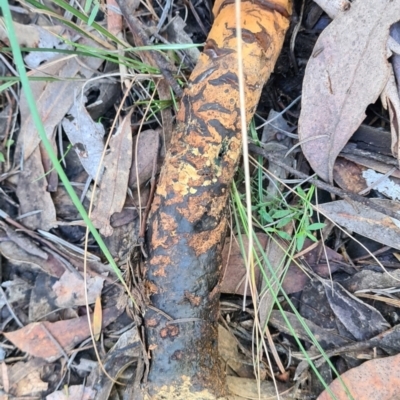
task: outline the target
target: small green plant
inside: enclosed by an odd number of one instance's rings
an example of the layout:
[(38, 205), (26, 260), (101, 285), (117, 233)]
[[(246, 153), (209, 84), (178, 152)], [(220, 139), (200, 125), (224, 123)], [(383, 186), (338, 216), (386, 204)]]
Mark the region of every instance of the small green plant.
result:
[[(312, 186), (304, 190), (299, 185), (295, 190), (295, 200), (293, 204), (289, 204), (284, 200), (274, 199), (270, 201), (254, 205), (252, 209), (257, 212), (259, 225), (266, 233), (276, 234), (283, 239), (290, 241), (294, 238), (296, 245), (296, 250), (301, 251), (307, 237), (314, 242), (318, 241), (314, 233), (323, 228), (326, 224), (319, 222), (313, 222), (312, 219), (314, 211), (311, 203), (316, 187)], [(291, 223), (295, 224), (294, 234), (290, 235), (284, 228)]]

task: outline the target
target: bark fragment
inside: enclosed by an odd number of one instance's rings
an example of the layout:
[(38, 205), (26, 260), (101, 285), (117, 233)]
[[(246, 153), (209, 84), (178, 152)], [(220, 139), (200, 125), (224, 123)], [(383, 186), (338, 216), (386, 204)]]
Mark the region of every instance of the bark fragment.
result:
[[(218, 360), (218, 313), (219, 293), (218, 286), (221, 261), (221, 253), (226, 227), (225, 208), (230, 186), (241, 152), (241, 137), (236, 25), (234, 1), (216, 1), (214, 8), (215, 21), (205, 47), (182, 98), (176, 126), (154, 198), (147, 236), (149, 248), (146, 276), (153, 308), (146, 311), (145, 320), (147, 337), (151, 358), (151, 366), (148, 381), (148, 395), (154, 399), (214, 399), (225, 394), (224, 376)], [(273, 69), (283, 43), (291, 8), (287, 0), (273, 1), (245, 1), (241, 2), (242, 45), (246, 100), (245, 106), (247, 121), (251, 120), (258, 102), (262, 88)]]

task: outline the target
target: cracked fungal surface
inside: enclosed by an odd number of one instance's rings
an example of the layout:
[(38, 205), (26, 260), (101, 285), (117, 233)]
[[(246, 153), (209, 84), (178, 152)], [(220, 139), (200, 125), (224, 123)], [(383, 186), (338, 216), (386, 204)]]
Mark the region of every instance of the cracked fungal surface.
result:
[[(177, 118), (177, 123), (161, 174), (152, 208), (147, 237), (149, 257), (146, 267), (146, 278), (151, 289), (150, 302), (163, 313), (148, 309), (145, 316), (147, 339), (151, 354), (151, 366), (148, 385), (150, 393), (157, 393), (161, 387), (169, 392), (183, 383), (188, 384), (193, 392), (197, 393), (206, 389), (213, 395), (223, 395), (224, 389), (223, 378), (218, 360), (217, 329), (219, 295), (218, 288), (222, 247), (226, 229), (226, 205), (230, 187), (241, 153), (241, 137), (237, 45), (237, 35), (235, 23), (235, 5), (233, 0), (217, 1), (214, 7), (215, 20), (205, 47), (182, 98)], [(287, 0), (278, 0), (274, 1), (241, 1), (242, 44), (246, 119), (250, 121), (258, 103), (262, 88), (273, 69), (283, 42), (291, 9)], [(164, 314), (170, 315), (170, 322)]]

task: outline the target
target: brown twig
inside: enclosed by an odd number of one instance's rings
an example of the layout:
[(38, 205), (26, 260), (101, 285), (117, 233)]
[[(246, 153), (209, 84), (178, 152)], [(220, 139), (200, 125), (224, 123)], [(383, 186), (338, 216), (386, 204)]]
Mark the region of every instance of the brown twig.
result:
[(282, 155), (276, 155), (254, 144), (250, 143), (249, 146), (249, 150), (268, 159), (295, 176), (302, 179), (306, 179), (318, 188), (348, 200), (359, 203), (385, 215), (400, 221), (400, 215), (395, 212), (380, 205), (372, 200), (354, 193), (349, 192), (333, 186), (315, 178), (311, 178), (307, 175), (297, 170), (286, 165), (282, 160)]

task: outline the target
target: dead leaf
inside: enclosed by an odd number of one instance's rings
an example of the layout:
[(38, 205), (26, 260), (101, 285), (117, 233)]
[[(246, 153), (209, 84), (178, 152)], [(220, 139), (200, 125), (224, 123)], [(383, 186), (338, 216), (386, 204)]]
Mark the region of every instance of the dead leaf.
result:
[[(295, 314), (288, 312), (284, 312), (285, 318), (283, 316), (282, 311), (272, 310), (269, 323), (280, 332), (292, 336), (294, 332), (298, 338), (312, 344), (312, 339), (305, 329), (303, 325)], [(302, 317), (303, 321), (311, 332), (318, 340), (319, 343), (323, 349), (339, 348), (353, 342), (349, 339), (340, 335), (336, 329), (327, 329), (319, 326), (307, 318)], [(289, 321), (289, 324), (285, 321)]]
[[(102, 155), (104, 151), (104, 142), (103, 138), (105, 133), (102, 123), (95, 123), (82, 103), (86, 100), (84, 97), (83, 101), (76, 100), (68, 112), (68, 114), (62, 121), (63, 128), (78, 157), (87, 173), (94, 179), (97, 175)], [(99, 178), (101, 179), (103, 167), (102, 167), (99, 174)]]
[(11, 228), (6, 224), (0, 222), (0, 226), (6, 233), (8, 238), (11, 240), (25, 251), (30, 254), (46, 260), (48, 259), (48, 254), (44, 251), (30, 239), (23, 234), (17, 233)]
[(111, 398), (110, 394), (114, 384), (104, 372), (104, 368), (109, 375), (117, 379), (126, 368), (128, 366), (134, 362), (137, 362), (138, 358), (142, 356), (143, 346), (142, 341), (136, 326), (135, 326), (120, 335), (116, 344), (110, 349), (102, 360), (103, 368), (102, 368), (97, 364), (92, 370), (87, 380), (87, 385), (96, 391), (96, 400), (107, 400)]
[[(39, 41), (37, 45), (38, 48), (47, 49), (58, 49), (63, 50), (67, 49), (71, 50), (74, 48), (68, 44), (62, 39), (59, 36), (63, 35), (66, 40), (71, 40), (69, 32), (65, 32), (65, 28), (61, 26), (47, 27), (41, 27), (37, 25), (23, 25), (26, 27), (31, 27), (38, 28), (39, 37)], [(44, 63), (56, 58), (59, 56), (59, 52), (49, 51), (30, 51), (24, 58), (25, 62), (31, 69), (35, 69)], [(20, 35), (18, 30), (18, 37)]]
[(41, 229), (47, 231), (57, 226), (56, 215), (54, 204), (50, 194), (47, 190), (47, 182), (45, 177), (45, 173), (41, 159), (40, 148), (36, 147), (30, 154), (29, 158), (25, 159), (24, 168), (18, 176), (18, 183), (16, 191), (20, 206), (19, 211), (20, 215), (37, 211), (37, 212), (23, 219), (23, 224), (27, 227), (33, 230)]
[[(78, 62), (74, 57), (66, 61), (61, 57), (58, 62), (52, 61), (49, 65), (45, 64), (36, 69), (30, 76), (42, 77), (54, 76), (62, 79), (58, 81), (43, 82), (31, 81), (31, 87), (34, 94), (35, 100), (47, 137), (50, 138), (54, 135), (55, 128), (70, 109), (76, 97), (80, 98), (80, 93), (84, 83), (82, 80), (70, 80), (78, 75), (89, 79), (102, 63), (101, 59), (94, 57), (81, 57)], [(26, 97), (22, 94), (20, 101), (21, 121), (23, 122), (17, 144), (17, 153), (22, 152), (25, 160), (31, 155), (40, 142), (40, 139), (28, 105)], [(86, 42), (83, 44), (94, 44), (91, 42)]]
[[(343, 257), (335, 251), (327, 246), (323, 243), (319, 242), (317, 246), (313, 247), (310, 251), (305, 252), (302, 257), (304, 257), (304, 263), (320, 276), (328, 279), (332, 273), (336, 272), (339, 268), (338, 263), (343, 263)], [(282, 290), (287, 294), (299, 292), (304, 289), (305, 285), (310, 281), (309, 275), (301, 269), (301, 265), (292, 262), (289, 267), (284, 277), (282, 284)], [(306, 239), (304, 246), (306, 248), (313, 243), (310, 239)], [(328, 262), (325, 257), (326, 255), (328, 259)]]
[[(341, 375), (340, 379), (334, 380), (330, 387), (337, 400), (346, 400), (350, 398), (343, 387), (343, 383), (355, 400), (392, 400), (400, 398), (400, 355), (395, 356), (372, 360), (364, 363), (360, 366), (352, 369)], [(332, 398), (328, 391), (324, 391), (316, 400), (331, 400)]]
[[(362, 156), (356, 153), (360, 151), (353, 149), (346, 150), (346, 152), (341, 152), (340, 157), (353, 162), (359, 165), (376, 171), (385, 174), (392, 170), (392, 176), (400, 179), (400, 171), (398, 170), (393, 171), (393, 168), (397, 164), (395, 158), (362, 150), (360, 152), (366, 156)], [(382, 132), (383, 137), (386, 132)]]
[[(53, 168), (53, 164), (50, 158), (50, 156), (45, 147), (42, 141), (39, 145), (41, 157), (42, 164), (45, 172), (45, 177), (47, 184), (47, 192), (53, 193), (57, 191), (58, 183), (58, 175), (57, 171)], [(51, 141), (52, 149), (56, 155), (58, 150), (54, 139), (53, 137)]]
[(74, 399), (85, 400), (95, 400), (96, 396), (96, 392), (90, 388), (83, 385), (74, 385), (65, 387), (61, 390), (54, 392), (46, 397), (46, 400), (70, 400)]
[(300, 292), (305, 286), (308, 282), (310, 278), (303, 272), (299, 266), (295, 264), (291, 264), (289, 267), (282, 283), (282, 288), (286, 294), (290, 294)]
[[(400, 55), (394, 52), (393, 56), (391, 62), (392, 60), (393, 71), (395, 75), (397, 83), (397, 89), (399, 92), (400, 88)], [(391, 26), (390, 34), (394, 41), (395, 40), (399, 45), (400, 43), (400, 22), (398, 22)]]
[(137, 177), (139, 177), (139, 186), (148, 181), (151, 177), (153, 173), (153, 166), (155, 161), (156, 163), (159, 150), (159, 132), (151, 129), (140, 132), (140, 134), (134, 138), (133, 160), (129, 178), (129, 187), (134, 189), (138, 187), (137, 181)]
[(18, 264), (21, 268), (25, 268), (29, 270), (38, 271), (42, 271), (50, 275), (58, 278), (64, 273), (65, 267), (59, 259), (50, 254), (49, 253), (47, 261), (42, 258), (28, 253), (15, 243), (11, 241), (7, 241), (5, 242), (0, 242), (0, 252), (4, 257), (13, 262)]
[[(90, 115), (93, 120), (97, 121), (108, 112), (107, 111), (115, 105), (119, 98), (121, 89), (119, 84), (115, 81), (108, 80), (104, 80), (100, 81), (93, 81), (87, 84), (87, 92), (94, 90), (96, 94), (96, 102), (85, 106)], [(111, 64), (106, 64), (104, 73), (113, 72), (113, 64), (109, 63)]]
[(400, 179), (392, 178), (383, 174), (378, 173), (370, 169), (368, 169), (363, 171), (362, 175), (366, 182), (368, 186), (381, 193), (387, 197), (393, 200), (400, 200)]
[(385, 330), (390, 326), (377, 309), (363, 302), (343, 288), (339, 283), (319, 278), (320, 282), (323, 284), (330, 307), (336, 316), (350, 333), (359, 341), (363, 341), (372, 338)]
[(333, 176), (334, 181), (343, 189), (357, 194), (368, 187), (361, 173), (366, 169), (353, 162), (339, 156), (334, 163)]
[(376, 101), (385, 87), (390, 75), (391, 67), (387, 60), (387, 44), (390, 26), (400, 18), (400, 2), (385, 0), (378, 2), (371, 0), (352, 2), (350, 9), (337, 15), (333, 22), (323, 31), (318, 40), (307, 66), (303, 86), (302, 109), (299, 121), (299, 136), (304, 154), (314, 170), (323, 180), (332, 181), (332, 172), (335, 159), (350, 137), (360, 125), (365, 117), (365, 108)]
[(343, 287), (353, 293), (361, 290), (363, 291), (371, 289), (382, 289), (394, 287), (398, 286), (400, 279), (400, 270), (391, 271), (390, 275), (385, 272), (386, 271), (379, 272), (368, 270), (362, 270), (351, 277), (342, 283)]
[[(81, 317), (53, 323), (47, 322), (32, 323), (18, 330), (11, 332), (3, 333), (6, 338), (22, 351), (27, 353), (32, 356), (42, 358), (49, 362), (53, 362), (62, 356), (60, 347), (65, 351), (71, 350), (78, 344), (89, 337), (90, 333), (87, 316)], [(102, 327), (104, 328), (117, 319), (119, 315), (123, 312), (123, 308), (111, 307), (103, 310), (103, 320)]]
[[(29, 283), (22, 279), (16, 276), (10, 281), (6, 281), (1, 283), (1, 287), (3, 288), (7, 295), (7, 300), (10, 304), (19, 305), (26, 303), (29, 297), (29, 294), (32, 287)], [(0, 296), (0, 309), (6, 304), (3, 296)]]
[[(66, 49), (67, 47), (64, 41), (58, 36), (66, 29), (61, 26), (52, 26), (44, 27), (37, 25), (31, 25), (21, 24), (14, 21), (14, 28), (18, 33), (17, 37), (19, 45), (22, 47), (35, 48), (60, 49)], [(29, 68), (36, 68), (44, 62), (58, 56), (58, 52), (31, 51), (24, 59)], [(7, 31), (3, 28), (4, 24), (3, 18), (1, 18), (2, 23), (0, 25), (0, 40), (9, 45), (9, 41)]]
[[(266, 260), (268, 261), (263, 260), (263, 266), (264, 272), (261, 276), (262, 281), (261, 286), (261, 293), (259, 307), (259, 316), (261, 325), (265, 326), (268, 320), (271, 311), (275, 303), (275, 299), (279, 291), (280, 283), (284, 276), (287, 269), (286, 257), (288, 253), (288, 244), (277, 235), (271, 235), (271, 237), (268, 241), (265, 250)], [(281, 229), (289, 235), (293, 233), (293, 223), (288, 223)]]
[[(171, 43), (193, 43), (192, 39), (185, 31), (186, 24), (182, 18), (178, 15), (170, 21), (167, 27), (167, 32), (168, 38)], [(195, 47), (193, 48), (187, 49), (183, 52), (186, 53), (192, 63), (195, 65), (200, 55), (199, 49)]]
[[(8, 374), (9, 368), (5, 362), (3, 361), (1, 362), (0, 363), (1, 372), (0, 375), (0, 384), (1, 384), (3, 388), (5, 393), (9, 393), (10, 386), (9, 385), (9, 376)], [(3, 398), (3, 395), (0, 395), (0, 400), (3, 400), (4, 397), (6, 400), (8, 399), (4, 396)], [(5, 352), (2, 355), (2, 360), (4, 360)]]
[[(276, 389), (274, 383), (271, 381), (265, 381), (259, 382), (256, 380), (231, 376), (227, 376), (227, 386), (230, 393), (238, 396), (242, 399), (251, 399), (270, 400), (279, 399), (284, 400), (293, 399), (289, 392), (289, 390), (285, 390), (285, 388), (281, 388), (279, 398), (276, 394)], [(277, 383), (280, 387), (279, 383)]]
[(38, 358), (32, 358), (25, 362), (18, 362), (14, 364), (8, 369), (8, 373), (10, 389), (10, 393), (17, 397), (28, 396), (41, 396), (48, 388), (48, 383), (42, 381), (40, 376), (45, 365), (44, 361)]
[[(221, 293), (239, 294), (243, 295), (244, 294), (246, 270), (242, 252), (237, 238), (233, 238), (232, 241), (226, 241), (222, 253), (222, 264), (223, 268), (227, 267), (221, 283)], [(257, 233), (257, 237), (263, 249), (266, 247), (268, 239), (268, 235), (261, 233)], [(248, 247), (248, 239), (244, 233), (241, 238), (245, 249)], [(255, 268), (256, 282), (259, 283), (260, 272), (259, 268)], [(249, 289), (246, 293), (250, 294)]]
[(85, 305), (87, 301), (89, 304), (93, 304), (98, 296), (99, 296), (102, 290), (104, 279), (99, 276), (91, 277), (87, 277), (87, 286), (85, 289), (83, 278), (78, 278), (78, 276), (72, 272), (66, 271), (59, 280), (59, 281), (54, 284), (52, 288), (57, 297), (55, 301), (58, 307), (65, 308)]
[(394, 327), (380, 334), (376, 337), (370, 340), (371, 344), (378, 348), (382, 348), (389, 355), (394, 355), (399, 354), (400, 350), (400, 325), (395, 325)]
[(29, 305), (28, 322), (34, 322), (44, 320), (51, 322), (57, 322), (60, 318), (57, 312), (55, 312), (58, 308), (55, 303), (56, 294), (49, 288), (56, 282), (56, 278), (55, 278), (43, 273), (39, 273), (36, 278), (34, 286), (32, 289), (30, 294)]
[(339, 13), (347, 11), (351, 6), (351, 2), (347, 0), (315, 0), (315, 4), (316, 2), (328, 15), (331, 19), (334, 19)]
[[(26, 97), (23, 91), (20, 101), (20, 109), (22, 125), (18, 138), (16, 150), (16, 159), (21, 155), (25, 161), (23, 170), (19, 175), (18, 184), (16, 193), (20, 204), (20, 214), (38, 210), (43, 210), (39, 214), (35, 214), (24, 219), (24, 224), (33, 229), (42, 229), (47, 231), (56, 226), (56, 215), (54, 206), (50, 195), (47, 191), (47, 181), (43, 179), (44, 171), (38, 146), (40, 142), (40, 138), (31, 114)], [(54, 136), (55, 128), (71, 107), (76, 96), (82, 88), (84, 84), (83, 80), (71, 81), (77, 74), (89, 79), (101, 64), (103, 60), (93, 57), (81, 57), (79, 63), (74, 57), (65, 62), (61, 62), (62, 58), (39, 67), (29, 76), (42, 77), (54, 76), (62, 78), (57, 82), (32, 81), (31, 86), (35, 100), (47, 137), (51, 140)], [(87, 40), (82, 40), (83, 44), (93, 44)]]
[[(243, 378), (255, 379), (254, 370), (250, 352), (246, 355), (239, 351), (238, 346), (239, 342), (232, 333), (219, 324), (218, 329), (218, 351), (221, 359), (228, 374), (233, 371), (234, 375)], [(264, 366), (261, 363), (258, 377), (261, 381), (267, 378), (267, 372)]]
[(130, 123), (132, 111), (124, 118), (117, 131), (110, 141), (110, 151), (105, 158), (105, 171), (101, 181), (97, 206), (92, 214), (92, 221), (95, 226), (100, 229), (100, 233), (106, 236), (110, 236), (113, 231), (110, 221), (111, 215), (122, 210), (125, 202), (128, 185), (129, 172), (132, 162), (132, 135)]
[(114, 9), (119, 9), (118, 3), (114, 0), (107, 0), (107, 7), (108, 5), (107, 12), (107, 28), (110, 33), (116, 36), (120, 33), (121, 33), (123, 25), (122, 16), (121, 14), (114, 11)]
[[(318, 205), (318, 210), (324, 215), (333, 221), (349, 230), (386, 245), (400, 250), (400, 221), (385, 215), (361, 204), (343, 200)], [(379, 203), (384, 206), (385, 204), (392, 209), (396, 204), (387, 199)], [(398, 211), (398, 205), (394, 210)]]
[(391, 70), (390, 75), (383, 92), (381, 96), (382, 103), (385, 109), (388, 109), (390, 118), (391, 135), (392, 141), (391, 149), (392, 153), (395, 157), (399, 159), (400, 155), (400, 142), (399, 138), (400, 132), (399, 120), (400, 116), (400, 105), (399, 92), (398, 92), (393, 70)]

